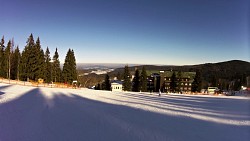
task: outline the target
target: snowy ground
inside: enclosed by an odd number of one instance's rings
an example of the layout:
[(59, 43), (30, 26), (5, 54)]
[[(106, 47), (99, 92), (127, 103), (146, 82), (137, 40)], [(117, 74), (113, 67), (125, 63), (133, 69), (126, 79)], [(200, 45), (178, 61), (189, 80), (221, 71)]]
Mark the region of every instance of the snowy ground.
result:
[(246, 97), (206, 96), (182, 95), (176, 94), (157, 96), (157, 94), (151, 95), (147, 93), (138, 93), (126, 92), (128, 93), (98, 91), (83, 89), (74, 89), (52, 88), (33, 87), (4, 84), (0, 83), (0, 141), (96, 141), (154, 141), (180, 141), (185, 140), (210, 141), (250, 141), (250, 99)]

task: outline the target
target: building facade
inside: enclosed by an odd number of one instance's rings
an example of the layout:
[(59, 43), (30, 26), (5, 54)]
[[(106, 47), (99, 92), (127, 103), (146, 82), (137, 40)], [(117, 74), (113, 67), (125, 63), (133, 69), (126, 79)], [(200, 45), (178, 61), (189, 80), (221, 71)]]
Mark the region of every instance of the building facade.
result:
[(117, 91), (122, 92), (123, 90), (122, 81), (115, 80), (111, 82), (111, 91)]
[[(156, 72), (151, 73), (150, 77), (149, 75), (148, 78), (148, 90), (151, 91), (155, 92), (159, 92), (160, 89), (162, 93), (163, 92), (170, 92), (170, 84), (172, 80), (171, 79), (172, 74), (173, 76), (173, 71), (158, 71), (158, 73)], [(194, 79), (196, 73), (194, 72), (181, 72), (178, 74), (179, 73), (175, 73), (176, 75), (176, 86), (177, 84), (176, 90), (178, 90), (180, 92), (191, 92), (192, 83)]]

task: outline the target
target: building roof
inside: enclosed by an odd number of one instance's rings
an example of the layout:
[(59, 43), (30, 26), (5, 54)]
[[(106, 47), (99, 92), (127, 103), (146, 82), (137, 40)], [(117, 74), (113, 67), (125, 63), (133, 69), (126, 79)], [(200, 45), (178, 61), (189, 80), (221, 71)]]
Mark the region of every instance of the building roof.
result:
[(112, 79), (111, 84), (116, 84), (114, 83), (122, 85), (124, 83), (121, 81), (117, 80), (113, 80)]

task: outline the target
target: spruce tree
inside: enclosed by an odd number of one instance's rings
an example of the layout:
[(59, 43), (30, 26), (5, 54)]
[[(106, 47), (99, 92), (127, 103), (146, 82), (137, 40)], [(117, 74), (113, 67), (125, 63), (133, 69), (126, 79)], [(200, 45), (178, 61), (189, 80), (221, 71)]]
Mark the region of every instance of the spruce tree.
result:
[(146, 92), (147, 90), (147, 75), (145, 67), (143, 65), (142, 71), (140, 77), (140, 89), (142, 92)]
[(48, 83), (52, 81), (52, 66), (51, 61), (49, 48), (47, 46), (46, 51), (44, 56), (45, 60), (44, 75), (45, 82)]
[(109, 76), (110, 75), (106, 74), (105, 79), (103, 85), (103, 89), (106, 90), (110, 91), (111, 89), (111, 85), (110, 81)]
[(34, 49), (35, 44), (34, 39), (32, 33), (29, 38), (27, 43), (28, 53), (27, 60), (28, 58), (27, 71), (27, 77), (30, 79), (34, 80), (35, 72), (36, 68), (37, 69), (35, 65), (36, 65), (35, 61), (36, 55), (37, 54), (35, 49), (34, 51)]
[(11, 79), (15, 80), (17, 79), (18, 81), (19, 77), (19, 67), (21, 54), (20, 56), (20, 53), (18, 45), (15, 49), (11, 58)]
[(56, 50), (53, 57), (52, 70), (52, 79), (53, 77), (52, 81), (57, 82), (61, 82), (62, 75), (61, 72), (62, 74), (60, 66), (59, 56), (57, 48), (56, 49)]
[(71, 72), (69, 64), (69, 59), (71, 51), (70, 49), (69, 49), (66, 55), (65, 60), (63, 66), (62, 75), (64, 83), (69, 82), (70, 81), (70, 77), (71, 73), (70, 70)]
[(172, 92), (176, 92), (177, 85), (177, 81), (175, 72), (174, 71), (171, 77), (170, 88), (171, 93)]
[(126, 91), (131, 91), (131, 77), (128, 66), (127, 64), (124, 69), (124, 73), (123, 77), (124, 75), (123, 81), (124, 79), (123, 84), (123, 90)]
[(34, 73), (32, 71), (35, 69), (31, 67), (34, 66), (34, 60), (35, 56), (32, 51), (33, 47), (34, 49), (35, 43), (33, 37), (33, 35), (31, 34), (28, 39), (26, 43), (27, 43), (27, 44), (24, 49), (21, 56), (20, 65), (20, 74), (21, 80), (25, 81), (31, 79), (34, 75)]
[(38, 36), (35, 46), (35, 48), (37, 52), (36, 63), (37, 69), (36, 74), (34, 80), (36, 80), (40, 78), (44, 78), (45, 70), (45, 57), (43, 49), (41, 48), (40, 41), (39, 37)]
[(0, 77), (6, 77), (5, 71), (4, 67), (5, 69), (5, 59), (4, 55), (5, 49), (4, 42), (5, 44), (4, 36), (3, 36), (0, 43)]
[(69, 49), (66, 55), (65, 60), (63, 67), (62, 75), (63, 77), (64, 82), (72, 83), (75, 80), (77, 80), (76, 62), (74, 54), (74, 51), (70, 49)]
[(178, 71), (177, 76), (177, 84), (178, 90), (177, 88), (178, 92), (181, 92), (181, 85), (182, 81), (181, 83), (182, 77), (182, 72), (180, 71)]
[(136, 69), (134, 77), (132, 83), (132, 91), (137, 92), (141, 91), (140, 90), (140, 76), (139, 71), (140, 70)]
[(196, 71), (196, 76), (195, 74), (194, 81), (192, 82), (191, 91), (194, 92), (200, 92), (201, 90), (201, 75), (200, 71)]
[(10, 61), (11, 57), (11, 51), (12, 43), (10, 39), (9, 42), (8, 41), (7, 46), (4, 53), (4, 58), (5, 62), (3, 63), (5, 63), (4, 67), (5, 65), (4, 70), (6, 71), (4, 71), (6, 76), (4, 77), (10, 79), (10, 69), (11, 65), (10, 67), (11, 62), (10, 64), (11, 59)]
[(71, 56), (70, 61), (71, 59), (70, 64), (72, 72), (72, 80), (77, 80), (77, 70), (76, 61), (74, 53), (74, 51), (72, 48), (71, 52)]

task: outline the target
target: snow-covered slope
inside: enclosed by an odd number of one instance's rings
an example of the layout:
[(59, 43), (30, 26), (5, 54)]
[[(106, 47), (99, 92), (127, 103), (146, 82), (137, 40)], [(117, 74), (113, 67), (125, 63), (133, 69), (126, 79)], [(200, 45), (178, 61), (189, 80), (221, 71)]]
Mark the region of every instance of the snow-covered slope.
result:
[(56, 88), (28, 87), (16, 85), (0, 84), (0, 141), (91, 141), (113, 141), (131, 141), (135, 140), (150, 141), (157, 140), (162, 141), (199, 140), (206, 141), (217, 140), (236, 141), (234, 140), (246, 141), (250, 141), (250, 99), (246, 97), (202, 96), (180, 95), (176, 94), (157, 96), (157, 94), (125, 92), (119, 92), (97, 91), (85, 89), (70, 89)]

